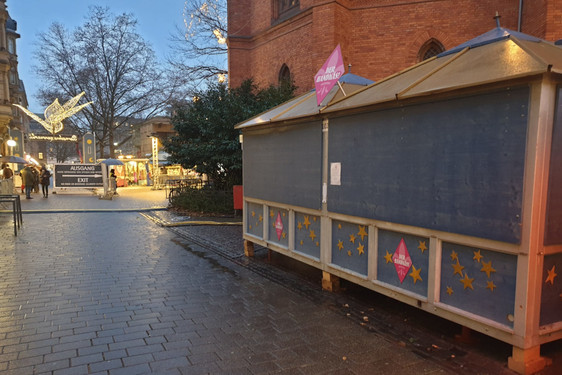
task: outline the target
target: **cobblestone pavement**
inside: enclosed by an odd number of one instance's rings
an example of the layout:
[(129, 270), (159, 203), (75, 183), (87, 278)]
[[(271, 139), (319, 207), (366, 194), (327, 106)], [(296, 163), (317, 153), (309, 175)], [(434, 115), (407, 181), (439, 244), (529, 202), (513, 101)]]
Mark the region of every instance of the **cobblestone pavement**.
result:
[[(42, 213), (24, 213), (24, 225), (16, 238), (6, 214), (0, 217), (0, 374), (277, 374), (512, 374), (505, 367), (507, 346), (485, 339), (478, 347), (453, 342), (447, 335), (457, 327), (351, 285), (342, 293), (327, 293), (320, 289), (318, 273), (275, 254), (269, 258), (266, 249), (257, 249), (255, 260), (242, 256), (241, 226), (187, 226), (166, 228), (160, 225), (175, 220), (167, 211), (131, 212), (144, 206), (163, 206), (166, 202), (157, 192), (139, 191), (136, 199), (125, 192), (116, 200), (102, 203), (94, 197), (62, 195), (36, 203), (39, 199), (22, 202), (25, 210)], [(101, 204), (115, 211), (95, 212)]]

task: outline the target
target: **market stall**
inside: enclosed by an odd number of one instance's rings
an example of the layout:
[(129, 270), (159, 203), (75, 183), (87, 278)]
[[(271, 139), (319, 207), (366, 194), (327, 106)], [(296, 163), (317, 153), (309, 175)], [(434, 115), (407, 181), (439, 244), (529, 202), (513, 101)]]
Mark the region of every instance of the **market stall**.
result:
[(335, 288), (340, 277), (514, 345), (508, 365), (518, 373), (531, 373), (544, 367), (548, 361), (539, 355), (541, 344), (562, 338), (562, 243), (562, 48), (530, 36), (498, 27), (464, 44), (351, 94), (335, 95), (319, 108), (311, 92), (236, 126), (243, 133), (244, 193), (244, 236), (247, 255), (251, 255), (254, 242), (323, 270), (323, 287)]

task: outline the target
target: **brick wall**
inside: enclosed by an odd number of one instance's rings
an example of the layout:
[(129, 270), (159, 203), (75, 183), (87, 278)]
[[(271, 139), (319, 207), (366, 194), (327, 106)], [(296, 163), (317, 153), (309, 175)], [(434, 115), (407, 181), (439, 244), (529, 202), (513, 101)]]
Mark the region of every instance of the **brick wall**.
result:
[[(373, 80), (379, 80), (418, 62), (419, 49), (430, 39), (437, 39), (447, 50), (496, 27), (494, 17), (497, 10), (501, 16), (500, 21), (502, 27), (517, 31), (519, 2), (512, 0), (300, 0), (300, 14), (285, 20), (273, 20), (272, 0), (229, 0), (229, 16), (231, 11), (238, 16), (229, 21), (229, 77), (231, 86), (236, 87), (246, 78), (253, 77), (258, 84), (265, 86), (278, 83), (278, 75), (283, 63), (288, 66), (301, 93), (314, 87), (313, 77), (337, 44), (341, 45), (345, 65), (352, 64), (352, 72)], [(562, 0), (533, 0), (533, 7), (525, 1), (522, 31), (549, 40), (562, 39)], [(245, 18), (240, 11), (244, 6), (246, 10)], [(230, 33), (236, 29), (236, 35)]]

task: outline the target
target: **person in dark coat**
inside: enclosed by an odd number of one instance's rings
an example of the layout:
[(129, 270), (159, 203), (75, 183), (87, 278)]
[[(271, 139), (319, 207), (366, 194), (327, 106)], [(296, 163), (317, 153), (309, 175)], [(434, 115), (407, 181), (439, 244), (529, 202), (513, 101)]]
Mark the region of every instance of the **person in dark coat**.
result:
[(13, 176), (13, 172), (12, 170), (7, 163), (4, 163), (2, 166), (3, 175), (2, 176), (3, 179), (8, 179), (12, 177)]
[(30, 195), (33, 187), (34, 181), (34, 175), (32, 171), (32, 166), (28, 164), (25, 168), (22, 169), (20, 173), (22, 181), (22, 185), (24, 185), (25, 189), (26, 199), (32, 199), (31, 195)]
[(43, 197), (48, 198), (48, 190), (50, 183), (51, 172), (43, 165), (41, 168), (40, 177), (40, 181), (42, 188)]

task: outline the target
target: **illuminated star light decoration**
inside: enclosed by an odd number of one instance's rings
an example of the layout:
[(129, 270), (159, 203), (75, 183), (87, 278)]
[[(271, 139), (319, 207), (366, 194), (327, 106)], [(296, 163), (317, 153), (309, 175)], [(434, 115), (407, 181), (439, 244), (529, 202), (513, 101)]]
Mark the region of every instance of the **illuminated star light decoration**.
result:
[(56, 134), (62, 130), (64, 126), (62, 121), (70, 117), (92, 103), (90, 102), (76, 107), (76, 105), (85, 92), (83, 92), (68, 101), (64, 104), (60, 105), (58, 98), (44, 110), (45, 119), (44, 120), (39, 117), (25, 108), (17, 104), (13, 105), (19, 108), (30, 117), (39, 123), (48, 131), (52, 134)]

